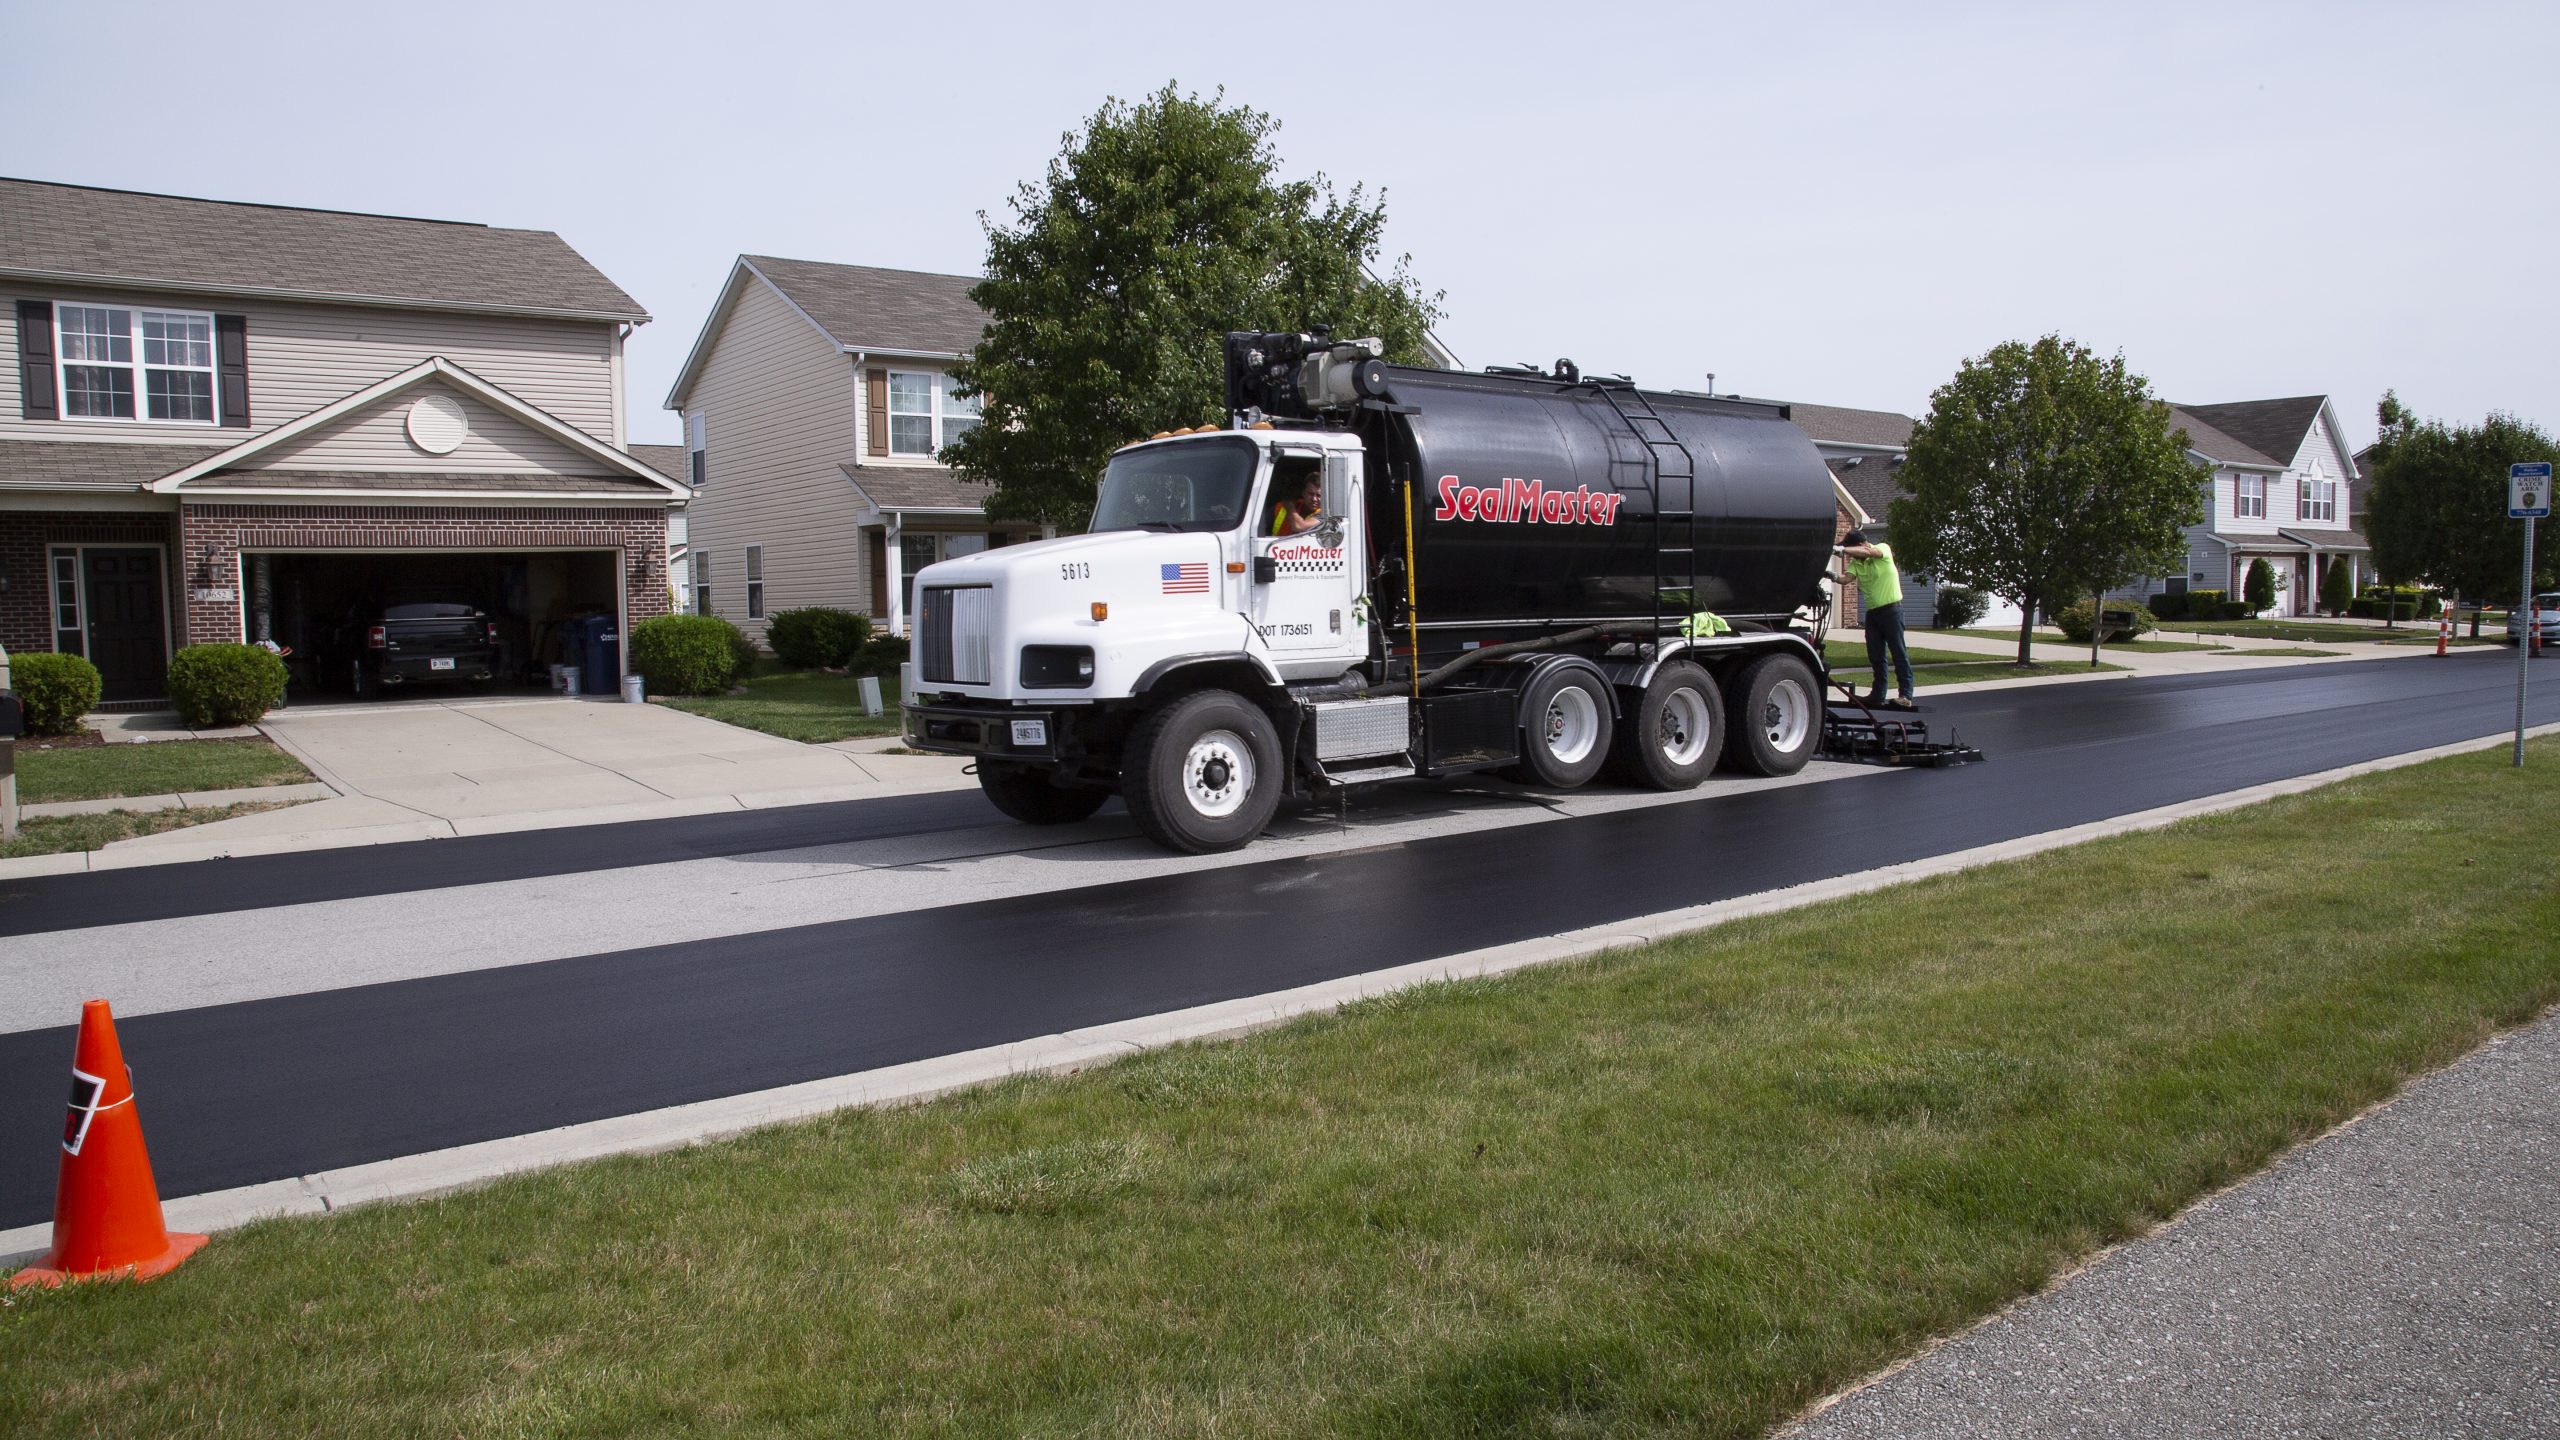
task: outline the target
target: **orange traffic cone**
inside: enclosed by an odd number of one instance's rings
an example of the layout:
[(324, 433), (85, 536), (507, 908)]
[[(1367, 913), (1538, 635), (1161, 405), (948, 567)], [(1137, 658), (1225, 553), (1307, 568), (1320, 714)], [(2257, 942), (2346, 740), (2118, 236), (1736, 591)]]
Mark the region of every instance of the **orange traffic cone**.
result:
[(43, 1264), (18, 1271), (11, 1279), (12, 1288), (95, 1278), (151, 1279), (175, 1267), (207, 1241), (205, 1235), (169, 1233), (166, 1228), (135, 1108), (130, 1072), (124, 1063), (107, 1001), (98, 998), (85, 1003), (72, 1068), (72, 1085), (58, 1182), (52, 1247)]

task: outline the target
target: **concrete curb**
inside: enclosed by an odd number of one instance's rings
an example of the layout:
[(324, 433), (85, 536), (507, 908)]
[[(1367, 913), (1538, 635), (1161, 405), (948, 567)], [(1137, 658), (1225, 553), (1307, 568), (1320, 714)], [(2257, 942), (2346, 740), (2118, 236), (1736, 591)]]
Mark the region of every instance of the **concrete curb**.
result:
[[(1324, 982), (832, 1078), (485, 1142), (285, 1180), (171, 1199), (164, 1206), (172, 1228), (210, 1232), (276, 1216), (325, 1213), (356, 1204), (429, 1197), (540, 1169), (613, 1155), (659, 1152), (859, 1105), (916, 1103), (1024, 1073), (1065, 1074), (1166, 1045), (1234, 1038), (1414, 985), (1489, 976), (1593, 956), (1712, 928), (1731, 920), (1775, 913), (2253, 805), (2353, 778), (2510, 743), (2512, 732), (2448, 744), (1900, 865)], [(49, 1245), (49, 1223), (0, 1231), (0, 1267), (28, 1263)], [(2560, 723), (2529, 728), (2528, 737), (2560, 734)]]

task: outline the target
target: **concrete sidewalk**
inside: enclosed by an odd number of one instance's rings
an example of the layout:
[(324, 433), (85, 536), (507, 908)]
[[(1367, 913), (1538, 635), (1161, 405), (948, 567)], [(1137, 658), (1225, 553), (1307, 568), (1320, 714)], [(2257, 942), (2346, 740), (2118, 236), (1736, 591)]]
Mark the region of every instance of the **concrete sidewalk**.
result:
[[(2214, 645), (2221, 649), (2159, 653), (2103, 648), (2100, 660), (2134, 675), (2218, 674), (2240, 669), (2433, 655), (2431, 646), (2364, 641), (2304, 641), (2270, 640), (2184, 632), (2168, 626), (2144, 639)], [(1991, 659), (2015, 659), (2015, 639), (1929, 631), (1910, 631), (1907, 638), (1910, 649), (1959, 652)], [(2038, 630), (2032, 643), (2033, 660), (2047, 664), (2084, 663), (2090, 655), (2087, 644), (2069, 642), (2055, 629)], [(1831, 638), (1862, 647), (1865, 633), (1857, 628), (1833, 629)], [(2289, 655), (2284, 652), (2306, 649), (2335, 652), (2319, 656)], [(1938, 693), (1955, 693), (1959, 687), (1929, 687)], [(1997, 684), (2031, 683), (2024, 680), (1987, 682)], [(2411, 627), (2404, 623), (2399, 634), (2412, 634)], [(2383, 633), (2379, 622), (2372, 622), (2377, 635)], [(1855, 674), (1853, 667), (1838, 673)]]
[(2156, 1233), (2105, 1255), (2086, 1270), (1779, 1432), (1784, 1440), (2091, 1435), (2132, 1437), (2267, 1436), (2511, 1437), (2560, 1435), (2560, 1114), (2548, 1102), (2560, 1088), (2560, 1017), (2548, 1017), (2411, 1086), (2398, 1100), (2291, 1154), (2257, 1177), (2207, 1199)]

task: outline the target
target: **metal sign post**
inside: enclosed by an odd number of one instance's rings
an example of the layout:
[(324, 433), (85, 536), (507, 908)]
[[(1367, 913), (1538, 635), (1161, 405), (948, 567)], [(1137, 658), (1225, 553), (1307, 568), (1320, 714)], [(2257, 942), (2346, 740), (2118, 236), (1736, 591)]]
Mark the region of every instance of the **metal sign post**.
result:
[(2511, 463), (2509, 470), (2510, 490), (2508, 515), (2524, 520), (2521, 596), (2516, 614), (2522, 623), (2514, 625), (2518, 664), (2515, 735), (2512, 764), (2521, 768), (2524, 756), (2531, 627), (2537, 612), (2534, 604), (2533, 565), (2536, 521), (2549, 515), (2554, 466), (2548, 462)]

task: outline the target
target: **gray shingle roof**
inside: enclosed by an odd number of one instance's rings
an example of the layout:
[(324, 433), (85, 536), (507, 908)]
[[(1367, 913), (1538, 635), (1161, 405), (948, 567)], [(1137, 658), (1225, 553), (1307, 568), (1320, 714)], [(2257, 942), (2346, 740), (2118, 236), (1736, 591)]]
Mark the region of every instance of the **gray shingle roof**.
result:
[(130, 492), (227, 448), (221, 444), (203, 446), (62, 441), (0, 440), (0, 490), (56, 490)]
[(2283, 465), (2290, 464), (2325, 402), (2325, 396), (2311, 396), (2205, 405), (2181, 405), (2176, 407)]
[(688, 451), (684, 445), (632, 444), (625, 447), (632, 457), (669, 478), (690, 486)]
[(812, 318), (840, 347), (958, 355), (974, 348), (985, 328), (985, 314), (967, 293), (979, 280), (972, 277), (750, 255), (741, 257)]
[(942, 509), (981, 509), (991, 489), (985, 483), (961, 479), (955, 472), (941, 468), (842, 465), (838, 467), (877, 508), (884, 510)]
[(1795, 424), (1816, 442), (1901, 448), (1907, 447), (1916, 422), (1912, 417), (1894, 412), (1885, 412), (1790, 402), (1790, 415)]
[(2224, 432), (2186, 408), (2172, 406), (2171, 426), (2186, 430), (2190, 449), (2214, 461), (2244, 466), (2283, 469), (2286, 464)]
[(1826, 462), (1842, 485), (1868, 514), (1880, 523), (1885, 522), (1890, 502), (1902, 492), (1896, 481), (1898, 470), (1889, 463), (1889, 456), (1832, 458)]
[(204, 293), (291, 295), (430, 309), (493, 310), (645, 321), (641, 306), (552, 232), (197, 199), (0, 178), (0, 271)]

